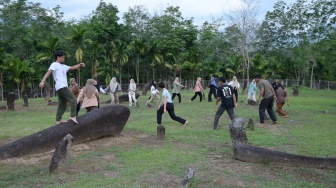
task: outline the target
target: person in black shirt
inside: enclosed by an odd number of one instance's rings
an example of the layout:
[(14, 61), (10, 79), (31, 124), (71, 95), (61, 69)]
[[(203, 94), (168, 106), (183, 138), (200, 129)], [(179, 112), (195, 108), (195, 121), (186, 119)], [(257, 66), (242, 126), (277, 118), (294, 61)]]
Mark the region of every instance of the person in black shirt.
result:
[(279, 84), (279, 79), (275, 79), (275, 82), (272, 83), (272, 86), (275, 92), (277, 91), (275, 90), (277, 90), (279, 86), (281, 86), (280, 82)]
[[(231, 122), (234, 122), (235, 119), (234, 110), (233, 108), (237, 108), (237, 104), (235, 94), (234, 94), (232, 86), (226, 84), (226, 79), (227, 78), (223, 77), (218, 78), (220, 86), (217, 89), (217, 95), (216, 104), (216, 108), (218, 109), (215, 116), (213, 130), (216, 130), (220, 116), (221, 116), (226, 110), (231, 120)], [(221, 104), (218, 108), (218, 104), (220, 100), (221, 102)]]

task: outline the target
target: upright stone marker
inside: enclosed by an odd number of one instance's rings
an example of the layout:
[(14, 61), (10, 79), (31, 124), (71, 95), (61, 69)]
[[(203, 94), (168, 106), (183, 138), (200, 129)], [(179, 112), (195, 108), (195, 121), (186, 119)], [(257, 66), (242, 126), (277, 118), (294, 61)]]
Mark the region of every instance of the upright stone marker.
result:
[(15, 100), (15, 93), (14, 92), (10, 92), (9, 94), (8, 92), (7, 99), (7, 109), (10, 110), (15, 110), (14, 104)]
[(28, 103), (28, 96), (26, 93), (23, 98), (24, 102), (23, 107), (28, 107), (29, 106)]

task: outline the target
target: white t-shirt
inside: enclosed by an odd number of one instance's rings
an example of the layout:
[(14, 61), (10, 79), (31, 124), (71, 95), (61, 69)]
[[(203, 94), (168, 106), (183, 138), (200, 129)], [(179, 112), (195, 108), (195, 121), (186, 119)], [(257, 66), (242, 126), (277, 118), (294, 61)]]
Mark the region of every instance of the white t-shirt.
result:
[(155, 88), (152, 84), (151, 89), (151, 94), (153, 95), (155, 95), (160, 92), (156, 89)]
[(68, 87), (67, 78), (67, 73), (70, 68), (71, 67), (57, 62), (55, 62), (50, 65), (49, 70), (52, 70), (53, 72), (53, 76), (56, 83), (55, 86), (56, 91), (62, 88), (67, 87)]

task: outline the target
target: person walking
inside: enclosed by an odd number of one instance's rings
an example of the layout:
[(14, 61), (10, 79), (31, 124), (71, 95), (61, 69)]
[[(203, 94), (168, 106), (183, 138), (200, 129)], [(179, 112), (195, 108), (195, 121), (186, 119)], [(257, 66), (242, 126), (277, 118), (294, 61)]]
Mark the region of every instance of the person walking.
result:
[(79, 102), (83, 97), (83, 100), (81, 108), (85, 108), (87, 111), (88, 112), (92, 111), (98, 108), (99, 94), (99, 93), (95, 86), (96, 82), (94, 79), (88, 79), (86, 83), (85, 87), (83, 87), (77, 98), (77, 102)]
[(175, 115), (173, 102), (171, 96), (169, 92), (165, 87), (164, 83), (160, 82), (158, 86), (162, 91), (162, 100), (157, 109), (157, 124), (158, 126), (161, 125), (162, 121), (162, 114), (166, 112), (168, 112), (168, 113), (173, 120), (178, 122), (184, 125), (185, 127), (188, 123), (188, 121), (182, 118)]
[(173, 85), (173, 89), (172, 94), (173, 92), (172, 100), (174, 100), (175, 96), (178, 96), (179, 102), (180, 104), (181, 102), (181, 96), (180, 91), (181, 87), (186, 87), (182, 85), (181, 86), (179, 79), (179, 77), (176, 77), (174, 82)]
[[(96, 77), (93, 79), (95, 80), (95, 84), (94, 85), (99, 93), (106, 94), (105, 90), (103, 89), (102, 88), (99, 83), (98, 80), (98, 78)], [(97, 108), (100, 108), (100, 102), (98, 99), (98, 104)]]
[[(76, 82), (75, 78), (71, 78), (70, 81), (70, 87), (69, 87), (72, 92), (75, 96), (77, 98), (79, 94), (79, 87), (77, 83)], [(78, 113), (80, 109), (80, 102), (77, 102), (76, 111), (76, 116), (78, 116)]]
[(200, 102), (202, 102), (202, 92), (204, 92), (204, 90), (201, 83), (201, 77), (198, 77), (195, 85), (194, 90), (195, 93), (193, 97), (191, 98), (190, 103), (195, 99), (196, 99), (197, 95), (200, 97)]
[(231, 81), (227, 84), (230, 85), (233, 87), (233, 91), (236, 97), (236, 102), (238, 102), (238, 91), (240, 87), (240, 85), (236, 77), (237, 76), (233, 76), (232, 81)]
[(149, 107), (149, 103), (151, 103), (156, 96), (157, 99), (157, 103), (161, 102), (160, 101), (160, 97), (158, 93), (160, 92), (158, 91), (156, 85), (156, 81), (153, 80), (151, 84), (151, 95), (149, 99), (145, 104), (145, 105)]
[[(235, 118), (235, 115), (234, 108), (236, 109), (237, 108), (237, 104), (234, 92), (232, 86), (226, 84), (226, 79), (225, 77), (221, 77), (217, 80), (219, 80), (219, 85), (220, 85), (217, 89), (216, 108), (218, 109), (216, 113), (214, 121), (213, 130), (216, 130), (217, 128), (219, 119), (226, 110), (231, 120), (231, 122), (234, 122)], [(218, 108), (218, 104), (220, 100), (221, 102), (221, 104)]]
[(132, 106), (132, 99), (134, 102), (135, 105), (137, 102), (136, 97), (136, 93), (135, 95), (136, 91), (136, 85), (133, 78), (132, 80), (131, 78), (128, 91), (129, 101), (129, 106)]
[(62, 117), (66, 109), (67, 101), (70, 101), (70, 118), (74, 123), (78, 124), (78, 122), (76, 116), (76, 110), (77, 100), (75, 96), (70, 90), (68, 86), (67, 78), (67, 74), (66, 73), (70, 70), (75, 70), (81, 67), (85, 67), (85, 63), (80, 63), (71, 67), (64, 64), (63, 64), (66, 57), (66, 53), (64, 51), (58, 50), (60, 51), (56, 51), (54, 56), (55, 60), (50, 66), (39, 85), (39, 87), (43, 88), (47, 78), (52, 74), (56, 83), (55, 86), (58, 98), (58, 106), (56, 116), (56, 124), (59, 124), (67, 122), (67, 121), (62, 120)]
[(110, 83), (108, 87), (104, 89), (107, 94), (109, 91), (111, 98), (111, 104), (119, 104), (118, 92), (122, 91), (121, 90), (121, 87), (119, 83), (117, 81), (115, 77), (113, 77), (110, 81)]
[[(260, 124), (264, 124), (264, 120), (265, 110), (266, 110), (274, 124), (278, 123), (277, 117), (276, 116), (273, 110), (273, 107), (274, 99), (276, 99), (276, 96), (274, 90), (272, 86), (267, 80), (261, 79), (261, 78), (260, 74), (257, 74), (253, 76), (257, 84), (257, 86), (260, 92), (259, 93), (259, 97), (257, 102), (259, 103), (259, 112)], [(262, 100), (260, 99), (263, 98)]]
[(217, 88), (217, 84), (215, 79), (214, 76), (211, 77), (210, 88), (208, 96), (208, 102), (212, 102), (212, 98), (211, 95), (214, 95), (215, 100), (217, 98), (216, 94), (217, 90), (216, 92)]
[(287, 100), (287, 104), (289, 108), (290, 105), (288, 97), (289, 94), (288, 93), (285, 89), (281, 84), (279, 84), (276, 91), (275, 92), (277, 97), (276, 99), (277, 107), (277, 111), (279, 115), (279, 116), (283, 116), (284, 118), (288, 118), (287, 114), (286, 113), (282, 108)]
[(250, 101), (256, 102), (256, 98), (255, 95), (256, 91), (260, 92), (259, 91), (257, 87), (256, 88), (256, 83), (254, 79), (253, 79), (249, 86), (248, 92), (248, 96), (247, 100), (252, 100)]

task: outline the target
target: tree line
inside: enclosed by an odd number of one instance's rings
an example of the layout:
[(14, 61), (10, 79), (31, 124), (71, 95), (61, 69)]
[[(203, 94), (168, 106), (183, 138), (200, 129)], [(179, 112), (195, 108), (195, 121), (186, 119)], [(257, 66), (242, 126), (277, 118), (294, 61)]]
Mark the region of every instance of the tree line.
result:
[(38, 90), (38, 84), (53, 60), (53, 53), (59, 49), (66, 51), (67, 55), (66, 64), (71, 65), (82, 61), (86, 63), (86, 68), (70, 73), (70, 77), (76, 77), (81, 87), (86, 79), (96, 77), (101, 84), (108, 84), (112, 77), (117, 77), (120, 83), (128, 83), (132, 77), (138, 83), (146, 83), (153, 79), (172, 80), (175, 76), (192, 80), (200, 76), (207, 80), (211, 75), (231, 77), (234, 75), (240, 78), (250, 80), (253, 74), (259, 73), (266, 78), (296, 79), (298, 83), (304, 80), (336, 80), (336, 14), (336, 0), (314, 0), (310, 1), (300, 0), (290, 6), (283, 1), (279, 1), (274, 5), (273, 10), (268, 12), (262, 21), (257, 20), (257, 5), (255, 0), (243, 0), (243, 5), (238, 9), (213, 20), (204, 22), (201, 26), (197, 26), (193, 18), (184, 18), (178, 6), (168, 6), (162, 11), (151, 15), (145, 7), (141, 5), (131, 7), (119, 19), (117, 7), (102, 0), (93, 12), (80, 20), (73, 20), (65, 21), (59, 5), (51, 9), (43, 8), (40, 3), (33, 3), (26, 0), (2, 0), (0, 4), (0, 85), (1, 95), (14, 89), (27, 93), (33, 90)]

